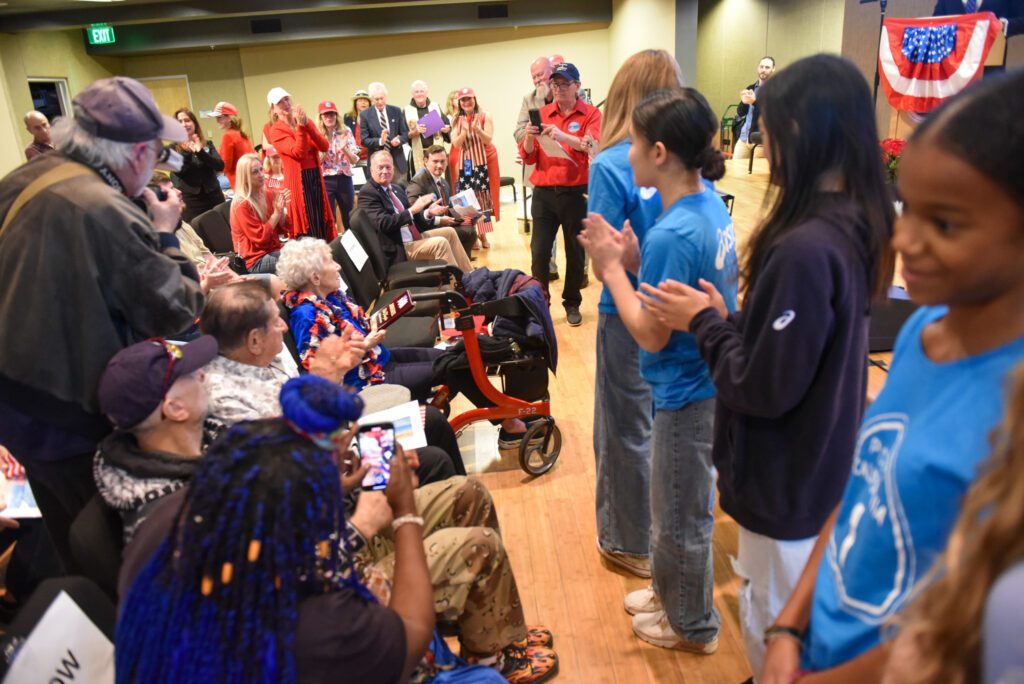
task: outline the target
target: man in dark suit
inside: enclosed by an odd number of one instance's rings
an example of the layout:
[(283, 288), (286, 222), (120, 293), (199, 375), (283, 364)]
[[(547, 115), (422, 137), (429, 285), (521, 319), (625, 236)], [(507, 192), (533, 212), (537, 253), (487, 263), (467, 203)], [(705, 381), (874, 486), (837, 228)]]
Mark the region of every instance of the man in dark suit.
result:
[(369, 156), (379, 150), (388, 150), (392, 156), (395, 172), (395, 184), (405, 187), (407, 181), (408, 163), (403, 150), (403, 145), (409, 143), (409, 132), (403, 111), (398, 107), (387, 104), (388, 91), (383, 83), (375, 82), (369, 85), (368, 90), (371, 102), (371, 106), (360, 113), (361, 145), (367, 148)]
[(379, 150), (370, 156), (371, 179), (360, 189), (358, 206), (380, 234), (382, 248), (390, 265), (405, 260), (425, 260), (442, 259), (466, 272), (472, 271), (472, 265), (453, 227), (433, 227), (433, 218), (446, 214), (446, 208), (432, 193), (422, 194), (411, 206), (404, 189), (393, 182), (395, 167), (392, 157), (386, 150)]
[(976, 12), (991, 12), (998, 17), (1002, 26), (1002, 31), (1005, 36), (1010, 37), (1024, 32), (1024, 3), (1019, 0), (937, 0), (932, 16), (940, 16), (962, 14), (968, 14)]
[(407, 188), (409, 199), (413, 203), (424, 195), (434, 194), (441, 202), (443, 206), (448, 207), (446, 214), (434, 217), (434, 226), (449, 226), (454, 228), (466, 253), (470, 254), (478, 236), (472, 219), (463, 219), (449, 205), (452, 193), (449, 183), (445, 177), (448, 164), (448, 156), (442, 145), (430, 145), (424, 152), (422, 170), (413, 177)]

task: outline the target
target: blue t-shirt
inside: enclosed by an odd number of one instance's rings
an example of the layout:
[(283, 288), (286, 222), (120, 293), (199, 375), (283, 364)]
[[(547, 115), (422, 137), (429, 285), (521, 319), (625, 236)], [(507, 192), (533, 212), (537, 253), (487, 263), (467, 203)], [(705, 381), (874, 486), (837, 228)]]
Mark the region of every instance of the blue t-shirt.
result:
[(816, 583), (803, 666), (812, 671), (827, 669), (849, 661), (881, 643), (883, 623), (900, 610), (917, 582), (927, 573), (943, 549), (959, 511), (963, 495), (975, 479), (978, 466), (991, 452), (989, 435), (1002, 419), (1008, 374), (1024, 357), (1024, 336), (989, 352), (952, 362), (938, 364), (928, 359), (921, 344), (922, 329), (947, 313), (947, 307), (923, 307), (910, 316), (897, 338), (891, 370), (883, 390), (865, 414), (856, 442), (852, 469)]
[[(588, 190), (588, 212), (600, 213), (616, 230), (621, 230), (626, 220), (630, 221), (631, 227), (642, 246), (646, 232), (654, 224), (662, 210), (661, 198), (655, 188), (639, 188), (635, 186), (633, 173), (628, 157), (632, 142), (627, 139), (603, 150), (593, 161), (590, 170)], [(603, 288), (598, 307), (600, 313), (617, 314), (613, 298), (607, 288)], [(635, 289), (637, 285), (636, 278), (629, 273), (630, 281)]]
[[(707, 279), (721, 292), (730, 311), (735, 311), (738, 271), (732, 220), (724, 204), (713, 189), (706, 186), (702, 193), (683, 196), (668, 208), (646, 234), (641, 246), (640, 281), (657, 286), (659, 282), (671, 278), (699, 289), (699, 278)], [(656, 409), (674, 410), (693, 402), (715, 397), (715, 390), (706, 365), (691, 334), (673, 330), (665, 347), (656, 354), (640, 350), (640, 374), (651, 386)]]

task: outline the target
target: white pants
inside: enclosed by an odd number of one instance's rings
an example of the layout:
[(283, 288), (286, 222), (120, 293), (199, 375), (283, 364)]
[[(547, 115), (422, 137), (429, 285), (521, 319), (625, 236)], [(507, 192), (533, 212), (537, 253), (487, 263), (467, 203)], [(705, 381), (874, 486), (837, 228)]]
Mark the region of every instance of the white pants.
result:
[(807, 560), (813, 549), (817, 537), (793, 541), (778, 540), (757, 534), (739, 526), (739, 543), (738, 558), (732, 559), (733, 568), (743, 581), (739, 594), (740, 621), (747, 654), (755, 681), (763, 667), (765, 651), (763, 640), (764, 630), (771, 625), (788, 600), (805, 567)]

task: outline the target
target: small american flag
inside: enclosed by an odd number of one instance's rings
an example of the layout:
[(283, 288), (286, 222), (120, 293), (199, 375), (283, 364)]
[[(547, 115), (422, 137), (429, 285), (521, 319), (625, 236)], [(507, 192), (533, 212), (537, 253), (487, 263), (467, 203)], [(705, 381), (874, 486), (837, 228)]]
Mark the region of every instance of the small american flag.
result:
[(476, 226), (478, 234), (482, 235), (493, 232), (494, 230), (490, 212), (486, 212), (481, 219), (477, 222)]

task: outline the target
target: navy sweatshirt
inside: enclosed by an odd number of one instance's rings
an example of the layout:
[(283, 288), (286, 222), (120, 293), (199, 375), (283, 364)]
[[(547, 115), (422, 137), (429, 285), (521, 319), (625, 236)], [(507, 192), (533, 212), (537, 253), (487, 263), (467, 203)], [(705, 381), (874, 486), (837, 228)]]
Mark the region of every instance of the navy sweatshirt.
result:
[(748, 293), (743, 309), (725, 320), (713, 309), (702, 310), (690, 326), (717, 390), (713, 461), (719, 473), (720, 506), (746, 529), (775, 539), (792, 540), (815, 536), (841, 498), (851, 465), (856, 435), (865, 404), (867, 373), (867, 329), (870, 292), (866, 223), (852, 203), (837, 195), (826, 195), (816, 216), (796, 227), (771, 246), (753, 292)]

